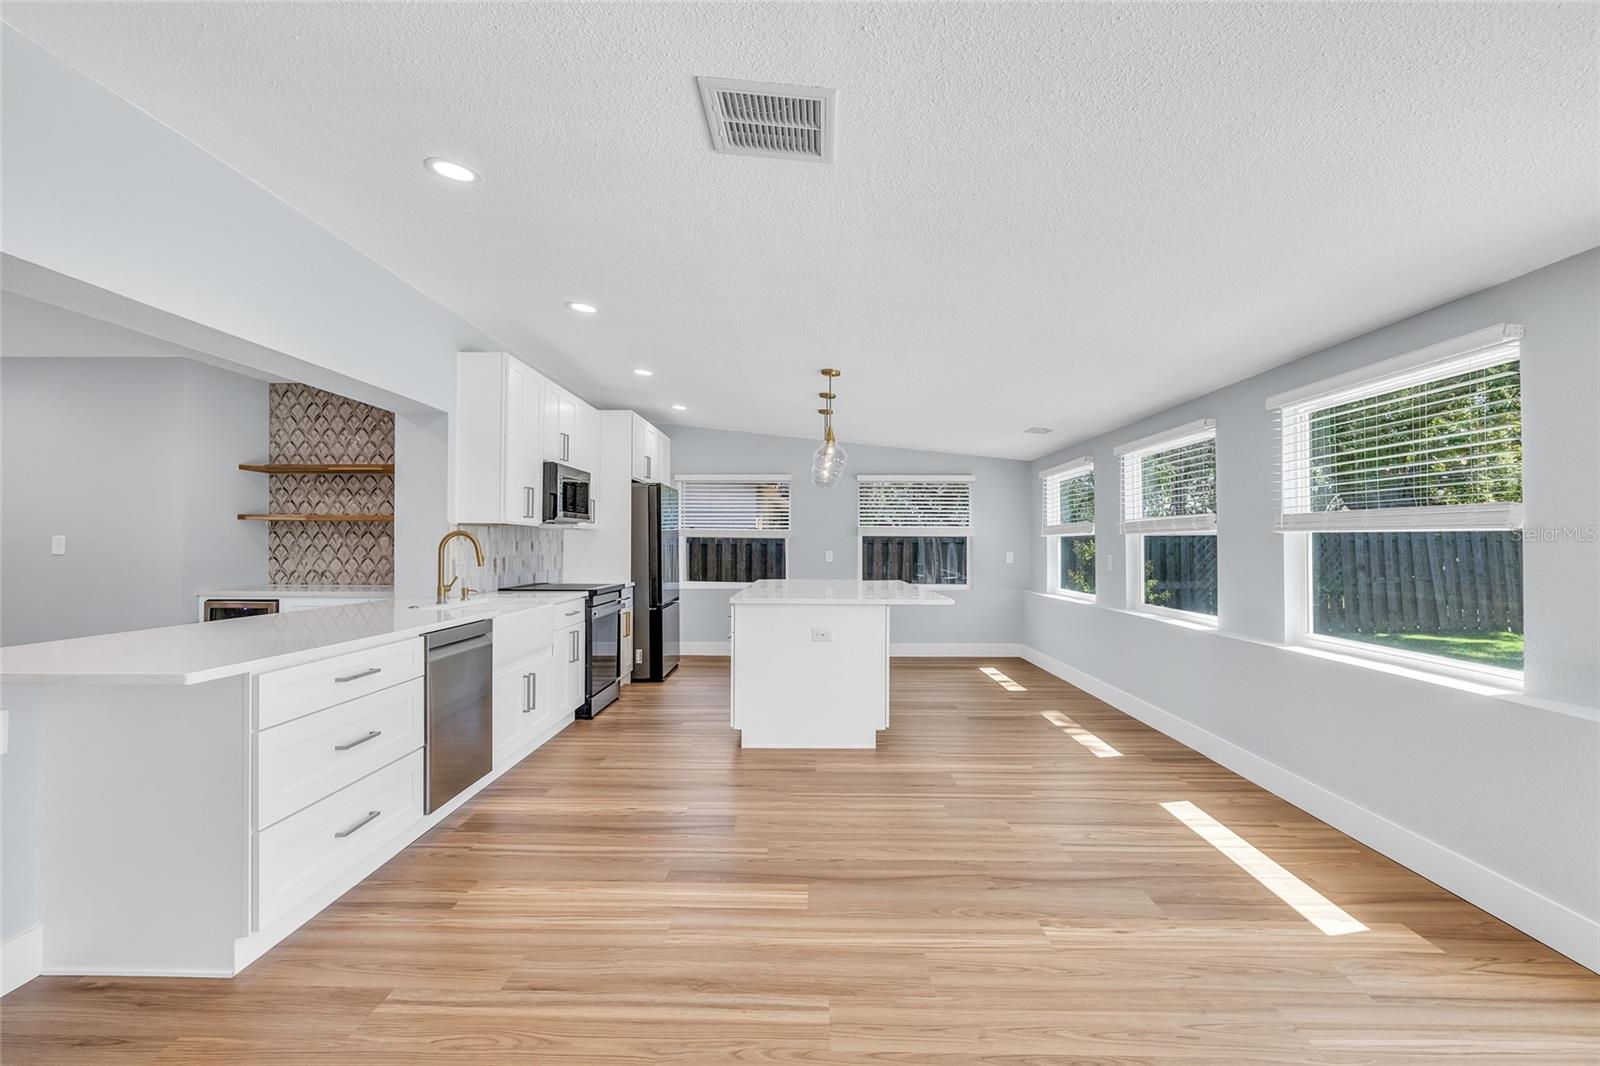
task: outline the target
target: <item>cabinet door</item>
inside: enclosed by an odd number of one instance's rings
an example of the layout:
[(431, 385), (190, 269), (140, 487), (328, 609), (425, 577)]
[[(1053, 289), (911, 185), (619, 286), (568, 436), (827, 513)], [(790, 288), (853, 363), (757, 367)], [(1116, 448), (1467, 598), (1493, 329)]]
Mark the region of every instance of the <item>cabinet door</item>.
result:
[(600, 427), (599, 412), (585, 402), (577, 401), (575, 405), (575, 427), (573, 441), (574, 465), (588, 472), (598, 479), (600, 472)]
[(631, 476), (633, 480), (644, 480), (646, 476), (646, 457), (648, 445), (646, 426), (642, 419), (635, 414), (632, 425), (632, 461)]
[[(535, 659), (530, 668), (533, 673), (532, 702), (524, 721), (524, 737), (529, 737), (546, 729), (552, 722), (565, 715), (570, 719), (571, 713), (566, 704), (566, 681), (565, 664), (558, 662), (558, 652), (553, 648), (547, 650)], [(566, 648), (561, 637), (556, 644), (559, 648)]]
[(671, 445), (670, 438), (658, 432), (657, 437), (657, 455), (656, 460), (652, 465), (654, 469), (654, 480), (664, 483), (671, 483)]
[(492, 696), (493, 766), (503, 766), (521, 745), (525, 718), (524, 709), (529, 701), (530, 680), (526, 668), (521, 665), (494, 679)]
[(621, 661), (621, 683), (626, 684), (630, 683), (632, 670), (635, 663), (634, 648), (634, 610), (630, 601), (626, 601), (621, 614), (620, 633)]
[(544, 460), (554, 462), (564, 462), (564, 450), (562, 434), (561, 415), (563, 390), (553, 382), (545, 380), (542, 409), (543, 419), (542, 451)]
[(557, 633), (554, 651), (559, 660), (559, 667), (564, 675), (562, 708), (564, 713), (572, 713), (582, 704), (587, 695), (587, 687), (584, 639), (584, 627), (580, 624)]
[(539, 523), (541, 515), (539, 493), (542, 471), (539, 445), (541, 414), (541, 382), (531, 369), (513, 359), (508, 359), (505, 390), (505, 438), (503, 460), (504, 481), (503, 494), (503, 520), (509, 523), (527, 525)]

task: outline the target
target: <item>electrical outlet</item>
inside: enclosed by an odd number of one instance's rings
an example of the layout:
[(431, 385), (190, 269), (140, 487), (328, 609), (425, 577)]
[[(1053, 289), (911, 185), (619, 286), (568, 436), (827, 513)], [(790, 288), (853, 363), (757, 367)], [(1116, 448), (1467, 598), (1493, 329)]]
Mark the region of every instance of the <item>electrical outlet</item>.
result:
[(811, 640), (814, 642), (831, 642), (831, 631), (826, 629), (819, 629), (813, 628), (811, 631)]
[(825, 563), (834, 563), (834, 550), (827, 550), (825, 553)]
[(1014, 563), (1015, 559), (1015, 553), (1012, 551), (1007, 551), (1005, 557), (1005, 561), (1008, 565)]
[(1104, 568), (1108, 573), (1114, 571), (1114, 557), (1111, 553), (1107, 553), (1103, 556), (1104, 562)]
[(644, 660), (643, 657), (643, 649), (635, 649), (634, 656), (634, 661), (635, 665), (642, 665)]
[(53, 535), (51, 538), (51, 555), (64, 556), (67, 552), (65, 535)]

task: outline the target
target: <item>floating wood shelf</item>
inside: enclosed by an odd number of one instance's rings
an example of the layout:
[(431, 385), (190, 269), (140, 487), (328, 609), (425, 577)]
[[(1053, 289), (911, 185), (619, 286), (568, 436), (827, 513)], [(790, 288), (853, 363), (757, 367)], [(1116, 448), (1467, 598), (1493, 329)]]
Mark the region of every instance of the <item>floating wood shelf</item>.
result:
[(284, 522), (376, 522), (391, 523), (395, 520), (393, 514), (239, 514), (237, 519), (248, 521)]
[(238, 468), (243, 471), (260, 472), (270, 474), (367, 474), (392, 475), (396, 469), (394, 463), (271, 463), (253, 464), (241, 463)]

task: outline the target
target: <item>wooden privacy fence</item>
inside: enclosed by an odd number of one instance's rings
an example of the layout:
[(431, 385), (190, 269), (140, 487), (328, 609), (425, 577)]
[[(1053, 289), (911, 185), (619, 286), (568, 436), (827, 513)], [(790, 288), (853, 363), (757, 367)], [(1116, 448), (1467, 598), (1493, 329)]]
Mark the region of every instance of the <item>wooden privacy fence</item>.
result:
[(1447, 632), (1473, 634), (1522, 631), (1522, 544), (1516, 532), (1394, 532), (1317, 533), (1312, 540), (1314, 630), (1323, 633)]
[(1213, 615), (1217, 613), (1218, 592), (1217, 577), (1217, 538), (1213, 535), (1151, 535), (1144, 538), (1146, 588), (1144, 598), (1146, 603), (1181, 610)]

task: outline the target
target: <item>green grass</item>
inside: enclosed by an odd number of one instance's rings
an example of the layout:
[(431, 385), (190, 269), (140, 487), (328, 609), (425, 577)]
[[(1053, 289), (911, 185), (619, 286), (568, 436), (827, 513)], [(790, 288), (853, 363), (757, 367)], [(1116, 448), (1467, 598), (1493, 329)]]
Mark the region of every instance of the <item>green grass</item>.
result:
[(1523, 669), (1524, 638), (1522, 633), (1502, 632), (1489, 634), (1348, 633), (1326, 634), (1343, 639), (1380, 645), (1418, 654), (1432, 655), (1473, 664), (1515, 670)]

